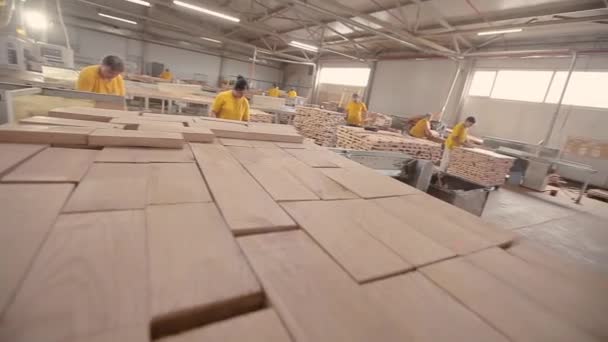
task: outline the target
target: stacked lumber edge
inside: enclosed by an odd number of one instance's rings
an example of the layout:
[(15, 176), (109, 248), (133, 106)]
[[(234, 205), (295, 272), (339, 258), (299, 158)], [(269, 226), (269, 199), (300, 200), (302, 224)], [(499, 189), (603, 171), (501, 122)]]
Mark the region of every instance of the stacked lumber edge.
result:
[(250, 109), (250, 122), (252, 122), (273, 123), (275, 115), (267, 113), (260, 110), (254, 109)]
[[(0, 143), (0, 341), (184, 342), (189, 341), (329, 342), (410, 341), (533, 341), (568, 342), (605, 341), (608, 334), (608, 277), (523, 240), (466, 212), (307, 141), (300, 143), (219, 137), (210, 143), (188, 142), (180, 149), (128, 147), (80, 148), (55, 147), (44, 144)], [(266, 124), (255, 124), (252, 129), (272, 131)]]
[(293, 123), (299, 133), (306, 137), (313, 139), (317, 145), (329, 147), (335, 147), (337, 142), (336, 132), (339, 126), (345, 125), (345, 114), (318, 108), (304, 107), (301, 106), (296, 108), (296, 114), (294, 118)]
[(376, 112), (371, 112), (367, 111), (365, 122), (366, 126), (372, 126), (382, 130), (388, 130), (392, 125), (392, 118), (391, 116)]
[(516, 158), (477, 148), (455, 148), (452, 152), (447, 170), (447, 173), (463, 178), (475, 183), (485, 186), (499, 186), (504, 184), (506, 175), (508, 174)]

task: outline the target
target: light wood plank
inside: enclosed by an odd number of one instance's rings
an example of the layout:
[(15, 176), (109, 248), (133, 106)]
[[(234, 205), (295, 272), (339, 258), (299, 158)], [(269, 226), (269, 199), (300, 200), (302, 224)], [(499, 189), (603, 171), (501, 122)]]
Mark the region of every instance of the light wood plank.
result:
[(124, 129), (125, 125), (122, 124), (83, 120), (69, 119), (53, 117), (45, 116), (34, 116), (32, 117), (25, 118), (18, 121), (22, 124), (35, 124), (51, 126), (69, 126), (82, 127), (105, 128), (109, 128)]
[(312, 167), (323, 168), (335, 168), (340, 167), (331, 161), (322, 151), (301, 149), (285, 149), (285, 151), (306, 164)]
[(249, 127), (244, 125), (215, 121), (205, 121), (191, 124), (190, 127), (205, 127), (211, 130), (217, 137), (222, 138), (268, 141), (279, 142), (290, 142), (297, 143), (302, 142), (303, 138), (301, 135), (293, 132), (283, 132), (261, 127)]
[(150, 256), (151, 302), (152, 328), (153, 336), (160, 336), (195, 327), (207, 322), (220, 319), (261, 307), (263, 299), (261, 288), (246, 261), (219, 212), (213, 203), (197, 203), (159, 206), (148, 206), (147, 211), (148, 233), (148, 245)]
[(395, 196), (420, 194), (421, 192), (415, 188), (372, 170), (368, 170), (361, 168), (325, 168), (320, 170), (327, 176), (362, 198), (374, 198)]
[(19, 143), (44, 144), (77, 145), (87, 145), (89, 134), (95, 130), (94, 128), (84, 127), (56, 126), (32, 125), (17, 125), (8, 124), (4, 125), (0, 125), (0, 142)]
[(157, 148), (135, 147), (104, 147), (99, 153), (95, 161), (98, 162), (125, 163), (192, 163), (195, 161), (191, 151), (189, 145), (185, 145), (182, 149), (167, 149)]
[(131, 130), (97, 129), (89, 135), (88, 140), (90, 146), (106, 146), (141, 147), (175, 148), (179, 149), (184, 147), (184, 140), (183, 135), (179, 133), (157, 132), (151, 132)]
[(324, 200), (349, 199), (359, 198), (358, 196), (325, 175), (319, 169), (310, 167), (307, 165), (294, 158), (295, 159), (290, 162), (283, 163), (283, 168), (296, 178), (303, 184), (308, 187), (311, 191)]
[(186, 141), (193, 142), (213, 142), (215, 136), (208, 128), (200, 127), (179, 127), (167, 126), (161, 123), (159, 124), (153, 124), (143, 123), (138, 126), (138, 130), (143, 131), (160, 132), (164, 132), (181, 133)]
[(114, 118), (139, 116), (139, 112), (133, 111), (129, 111), (88, 107), (64, 107), (62, 108), (56, 108), (48, 112), (49, 117), (55, 117), (69, 119), (108, 122)]
[(245, 147), (249, 147), (249, 148), (253, 147), (251, 140), (236, 139), (226, 138), (223, 138), (219, 139), (220, 143), (225, 146), (232, 146)]
[(127, 164), (95, 163), (90, 168), (88, 172), (76, 189), (64, 208), (64, 212), (74, 212), (129, 209), (141, 209), (145, 208), (147, 199), (147, 188), (149, 177), (149, 166), (144, 164)]
[(0, 175), (5, 174), (20, 163), (48, 147), (48, 145), (25, 144), (0, 143)]
[(148, 310), (147, 300), (148, 296), (147, 275), (145, 219), (143, 211), (119, 211), (111, 212), (61, 215), (28, 274), (15, 299), (8, 309), (0, 327), (0, 341), (89, 341), (88, 336), (104, 334), (117, 334), (119, 330), (134, 328), (146, 329)]
[(164, 204), (185, 203), (208, 202), (212, 201), (211, 197), (197, 165), (193, 163), (155, 163), (150, 165), (150, 178), (148, 184), (148, 204)]
[(194, 122), (195, 118), (198, 118), (195, 116), (182, 115), (172, 114), (168, 114), (146, 113), (142, 113), (141, 117), (151, 120), (169, 122), (176, 122), (189, 123)]
[(22, 164), (2, 178), (2, 182), (79, 182), (93, 163), (98, 151), (86, 149), (54, 148), (48, 148), (41, 152)]
[(159, 121), (152, 118), (141, 116), (129, 116), (127, 117), (114, 118), (110, 120), (110, 124), (120, 124), (125, 126), (125, 129), (136, 130), (141, 124), (145, 124), (150, 123), (157, 124), (162, 123), (163, 126), (180, 127), (185, 127), (183, 122), (169, 121)]
[(15, 294), (18, 287), (30, 265), (51, 228), (62, 207), (73, 188), (72, 184), (0, 184), (0, 215), (2, 222), (0, 226), (0, 280), (0, 318)]
[(577, 329), (548, 310), (540, 306), (530, 299), (488, 273), (461, 258), (456, 258), (422, 268), (421, 272), (471, 310), (475, 312), (513, 341), (524, 342), (595, 341), (592, 337)]

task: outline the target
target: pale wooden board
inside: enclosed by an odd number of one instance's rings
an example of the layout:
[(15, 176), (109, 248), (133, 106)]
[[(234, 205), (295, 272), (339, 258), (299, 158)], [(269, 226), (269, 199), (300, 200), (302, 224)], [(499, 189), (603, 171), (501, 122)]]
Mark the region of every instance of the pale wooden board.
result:
[(111, 119), (121, 117), (128, 117), (139, 116), (139, 112), (96, 108), (90, 107), (65, 107), (61, 108), (57, 108), (53, 109), (48, 112), (49, 116), (69, 119), (84, 120), (105, 122), (109, 122)]
[(0, 125), (0, 142), (19, 143), (44, 144), (80, 145), (87, 145), (89, 134), (95, 130), (94, 128), (84, 127), (56, 126), (32, 125), (17, 125), (8, 124), (4, 125)]
[(248, 126), (248, 122), (241, 121), (235, 120), (230, 120), (211, 117), (198, 116), (194, 118), (194, 123), (208, 123), (211, 121), (222, 123), (231, 124), (237, 125)]
[(402, 328), (402, 324), (395, 324), (366, 296), (365, 290), (356, 283), (322, 250), (303, 231), (294, 231), (244, 236), (237, 240), (262, 284), (268, 299), (277, 312), (296, 341), (334, 342), (339, 341), (359, 342), (380, 341), (409, 341), (409, 336)]
[(160, 339), (158, 342), (243, 342), (290, 342), (291, 340), (281, 321), (273, 309), (264, 309), (262, 310), (239, 316), (185, 332), (180, 334)]
[(182, 149), (165, 149), (157, 148), (135, 147), (104, 147), (99, 153), (95, 161), (100, 162), (131, 163), (192, 163), (195, 161), (191, 151), (189, 145), (185, 145)]
[(165, 335), (186, 329), (193, 328), (207, 322), (238, 314), (262, 306), (263, 296), (261, 288), (214, 203), (194, 203), (174, 205), (152, 206), (147, 207), (148, 245), (150, 260), (150, 274), (152, 330), (154, 336)]
[(356, 167), (358, 168), (325, 168), (321, 169), (324, 174), (345, 187), (362, 198), (372, 198), (396, 196), (405, 195), (420, 194), (421, 192), (415, 188), (372, 170)]
[(217, 144), (201, 144), (191, 143), (190, 145), (214, 198), (233, 233), (237, 235), (242, 234), (292, 229), (296, 227), (293, 221), (274, 201), (256, 181), (246, 171), (224, 146)]
[(143, 131), (160, 132), (164, 132), (181, 133), (186, 141), (193, 142), (212, 142), (215, 136), (208, 128), (202, 127), (179, 127), (167, 126), (162, 123), (152, 123), (154, 124), (143, 123), (138, 126), (138, 130)]
[(85, 174), (95, 159), (98, 151), (86, 149), (57, 148), (51, 147), (39, 153), (23, 163), (2, 178), (2, 182), (79, 182)]
[(508, 339), (485, 322), (480, 318), (418, 272), (411, 272), (406, 274), (370, 283), (363, 286), (369, 296), (394, 319), (412, 333), (412, 341), (481, 341), (488, 342), (493, 341), (508, 342)]
[(235, 139), (227, 138), (222, 138), (218, 140), (222, 145), (227, 146), (249, 147), (253, 147), (252, 143), (252, 140)]
[(197, 117), (185, 115), (169, 114), (144, 113), (142, 113), (141, 117), (146, 118), (152, 120), (170, 122), (176, 122), (189, 123), (194, 122)]
[(72, 184), (0, 184), (0, 215), (2, 223), (0, 230), (0, 280), (0, 317), (15, 294), (18, 287), (41, 245), (45, 239), (62, 207), (73, 188)]
[(147, 199), (147, 188), (149, 177), (149, 166), (145, 164), (124, 164), (102, 163), (94, 163), (91, 167), (70, 198), (63, 210), (65, 212), (73, 212), (130, 209), (141, 209), (145, 208)]
[(359, 197), (321, 172), (319, 169), (310, 167), (298, 160), (294, 160), (290, 162), (284, 163), (283, 167), (303, 184), (323, 200), (350, 199), (357, 198)]
[(203, 122), (193, 123), (191, 127), (205, 127), (209, 129), (214, 133), (216, 137), (225, 138), (266, 141), (281, 142), (290, 142), (297, 143), (302, 142), (303, 137), (297, 133), (289, 131), (279, 131), (275, 129), (264, 127), (254, 126), (256, 127), (249, 127), (244, 125), (240, 125), (216, 121), (205, 121)]
[(148, 293), (145, 220), (143, 211), (118, 211), (112, 212), (60, 215), (48, 239), (43, 246), (12, 303), (7, 310), (0, 328), (0, 341), (88, 341), (87, 336), (105, 333), (109, 336), (100, 340), (106, 340), (118, 330), (138, 327), (145, 330), (148, 314)]
[(0, 175), (4, 174), (13, 168), (20, 163), (48, 147), (48, 145), (26, 144), (0, 143)]
[(148, 204), (166, 204), (183, 203), (210, 202), (212, 199), (197, 165), (193, 163), (154, 163), (149, 165), (150, 168), (147, 194), (148, 198)]
[(82, 120), (59, 118), (55, 117), (43, 116), (34, 116), (19, 120), (20, 124), (38, 124), (52, 126), (71, 126), (82, 127), (105, 128), (109, 128), (124, 129), (126, 125), (120, 124), (95, 121)]
[(329, 157), (320, 151), (315, 150), (297, 149), (285, 149), (288, 153), (295, 157), (306, 164), (312, 167), (323, 168), (335, 168), (340, 167), (331, 161)]
[(307, 149), (311, 146), (303, 143), (291, 143), (279, 142), (275, 142), (276, 145), (281, 148), (288, 149)]
[(608, 340), (608, 298), (605, 291), (600, 291), (592, 285), (587, 287), (584, 282), (569, 280), (541, 267), (530, 264), (523, 260), (513, 256), (501, 249), (492, 248), (466, 256), (467, 260), (533, 299), (537, 303), (550, 309), (558, 315), (601, 340)]
[(473, 265), (461, 258), (456, 258), (421, 268), (421, 272), (439, 286), (451, 294), (457, 300), (480, 316), (487, 322), (503, 333), (513, 341), (535, 342), (582, 341), (595, 341), (592, 337), (572, 326), (570, 322), (565, 321), (547, 309), (542, 307), (529, 298), (485, 271)]
[(179, 133), (157, 132), (151, 132), (131, 130), (97, 129), (89, 135), (88, 140), (90, 146), (111, 146), (134, 147), (176, 148), (179, 149), (184, 147), (184, 140), (183, 135)]
[(132, 116), (134, 117), (128, 116), (130, 117), (113, 118), (109, 123), (116, 124), (121, 124), (125, 126), (125, 129), (137, 129), (139, 125), (143, 124), (152, 123), (156, 124), (161, 123), (165, 126), (178, 127), (185, 127), (183, 122), (169, 121), (159, 121), (152, 118), (141, 116)]
[(422, 205), (417, 201), (411, 201), (411, 197), (428, 195), (417, 195), (413, 196), (405, 196), (374, 199), (372, 201), (396, 217), (401, 219), (404, 224), (416, 230), (432, 239), (443, 246), (460, 255), (464, 255), (476, 251), (496, 245), (495, 243), (462, 227), (444, 215), (442, 209), (431, 206)]

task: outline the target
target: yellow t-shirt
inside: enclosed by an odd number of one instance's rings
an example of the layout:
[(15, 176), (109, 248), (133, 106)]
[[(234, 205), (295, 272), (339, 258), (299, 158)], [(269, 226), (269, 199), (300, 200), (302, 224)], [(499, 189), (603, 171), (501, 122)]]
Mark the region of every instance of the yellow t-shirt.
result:
[(347, 123), (355, 125), (360, 125), (363, 123), (362, 112), (367, 110), (365, 103), (361, 102), (356, 102), (352, 101), (348, 104), (347, 109)]
[(294, 90), (290, 90), (292, 91), (289, 91), (287, 95), (288, 95), (289, 98), (292, 98), (297, 97), (297, 92)]
[(76, 87), (77, 90), (97, 93), (102, 94), (107, 94), (125, 96), (125, 88), (123, 79), (121, 74), (110, 80), (103, 79), (99, 72), (100, 65), (93, 65), (83, 68), (80, 72)]
[(280, 93), (280, 91), (278, 87), (276, 87), (268, 90), (268, 96), (275, 97), (279, 97)]
[(161, 78), (167, 80), (172, 80), (173, 78), (173, 77), (172, 73), (167, 71), (163, 71), (159, 76)]
[(235, 98), (233, 95), (232, 90), (228, 90), (220, 93), (217, 95), (212, 106), (212, 111), (218, 114), (218, 118), (232, 120), (249, 121), (249, 105), (248, 101), (244, 96), (240, 98)]
[(464, 122), (462, 122), (453, 127), (452, 132), (448, 137), (445, 142), (446, 147), (451, 150), (462, 145), (467, 139), (467, 133), (468, 129), (464, 126)]
[(426, 136), (425, 132), (428, 124), (429, 120), (425, 119), (421, 119), (411, 128), (409, 132), (411, 136), (418, 138), (425, 138)]

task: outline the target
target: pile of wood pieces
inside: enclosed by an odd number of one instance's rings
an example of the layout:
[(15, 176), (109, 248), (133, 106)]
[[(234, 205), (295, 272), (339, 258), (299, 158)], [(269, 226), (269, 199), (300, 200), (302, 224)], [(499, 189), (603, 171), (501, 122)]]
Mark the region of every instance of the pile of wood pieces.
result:
[(321, 108), (322, 108), (329, 111), (338, 111), (339, 103), (336, 101), (327, 101), (321, 103)]
[(499, 186), (504, 184), (506, 176), (513, 165), (516, 158), (477, 148), (457, 148), (452, 151), (448, 168), (447, 173), (454, 175), (484, 186)]
[(275, 116), (272, 114), (267, 113), (263, 111), (255, 109), (250, 109), (250, 122), (252, 122), (273, 123)]
[(387, 151), (402, 152), (418, 159), (437, 161), (441, 160), (441, 145), (424, 139), (420, 139), (409, 136), (404, 136), (398, 133), (386, 131), (381, 131), (375, 132), (356, 127), (343, 126), (338, 128), (337, 139), (337, 146), (343, 148), (372, 151)]
[(336, 147), (337, 137), (336, 133), (339, 126), (345, 125), (345, 114), (318, 108), (304, 107), (296, 107), (296, 114), (293, 123), (299, 133), (314, 140), (316, 144), (328, 147)]
[[(531, 245), (514, 242), (516, 235), (404, 184), (313, 144), (219, 138), (209, 143), (189, 142), (181, 148), (104, 147), (50, 146), (46, 144), (0, 143), (0, 280), (0, 341), (96, 341), (138, 342), (235, 341), (292, 342), (303, 341), (359, 342), (380, 341), (528, 341), (575, 342), (602, 341), (608, 334), (607, 276), (570, 263)], [(176, 127), (193, 118), (153, 116), (165, 127)], [(251, 128), (279, 131), (278, 125), (252, 124)]]
[(592, 189), (587, 191), (587, 196), (591, 198), (599, 199), (604, 201), (608, 201), (608, 191), (606, 190), (596, 189)]
[(373, 112), (368, 111), (366, 115), (365, 124), (367, 126), (371, 126), (376, 127), (382, 130), (387, 130), (391, 127), (392, 123), (392, 117), (381, 113)]

